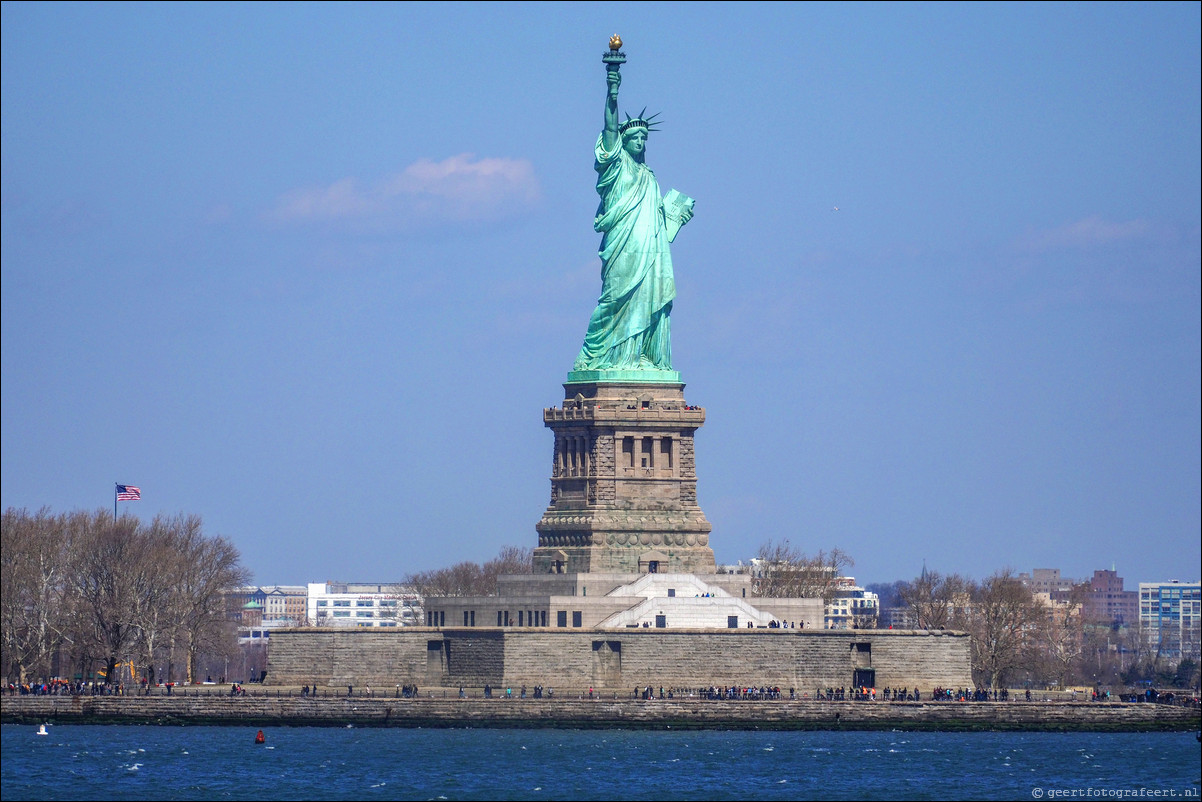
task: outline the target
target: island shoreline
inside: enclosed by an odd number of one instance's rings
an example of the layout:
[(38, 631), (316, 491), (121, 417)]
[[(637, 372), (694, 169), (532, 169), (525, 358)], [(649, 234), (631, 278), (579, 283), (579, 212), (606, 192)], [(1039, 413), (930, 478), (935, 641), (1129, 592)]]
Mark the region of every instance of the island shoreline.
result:
[(0, 702), (0, 724), (130, 724), (172, 726), (305, 726), (310, 727), (656, 729), (987, 731), (1138, 732), (1200, 730), (1202, 715), (1198, 708), (1148, 703), (1110, 702), (906, 702), (854, 701), (553, 698), (549, 699), (413, 698), (273, 695), (263, 690), (256, 696), (203, 695), (101, 696), (5, 695)]

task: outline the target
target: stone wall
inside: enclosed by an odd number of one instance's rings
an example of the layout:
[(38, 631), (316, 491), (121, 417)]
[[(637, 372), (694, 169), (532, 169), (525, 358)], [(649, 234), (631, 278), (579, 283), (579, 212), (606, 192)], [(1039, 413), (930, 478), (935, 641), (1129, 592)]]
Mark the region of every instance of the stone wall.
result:
[(813, 694), (818, 688), (853, 686), (855, 669), (872, 669), (876, 687), (919, 687), (925, 694), (935, 687), (972, 687), (968, 636), (961, 633), (883, 631), (839, 631), (764, 629), (708, 630), (627, 629), (623, 630), (466, 628), (420, 628), (379, 631), (315, 629), (276, 630), (270, 640), (267, 683), (274, 685), (368, 686), (383, 687), (408, 684), (444, 688), (520, 685), (628, 692), (635, 686), (694, 688), (716, 685), (771, 685)]
[[(475, 631), (468, 629), (460, 629), (442, 638), (441, 643), (446, 656), (445, 664), (437, 675), (442, 685), (465, 686), (481, 686), (499, 682), (504, 675), (505, 655), (504, 630)], [(427, 671), (427, 682), (435, 674)], [(431, 651), (436, 640), (430, 639)]]
[(93, 697), (4, 695), (0, 703), (0, 721), (6, 724), (186, 724), (242, 726), (250, 729), (269, 726), (448, 727), (605, 727), (670, 729), (903, 730), (963, 731), (968, 730), (1117, 731), (1195, 731), (1200, 727), (1199, 709), (1153, 704), (1091, 703), (893, 703), (873, 702), (654, 700), (562, 698), (558, 690), (554, 699), (498, 699), (429, 697), (424, 690), (419, 700), (377, 695), (370, 697), (327, 694), (314, 698), (287, 691), (253, 688), (249, 697), (232, 698), (220, 692), (198, 696), (195, 689), (180, 690), (173, 696), (109, 696)]
[(394, 631), (379, 629), (338, 630), (327, 628), (273, 631), (269, 643), (268, 672), (273, 672), (273, 664), (281, 668), (291, 685), (353, 686), (374, 683), (378, 685), (406, 684), (426, 675), (428, 660), (428, 637), (396, 637)]
[(968, 637), (955, 637), (948, 635), (932, 634), (924, 640), (922, 649), (913, 649), (905, 638), (896, 639), (886, 638), (873, 639), (871, 655), (872, 667), (885, 666), (885, 671), (877, 670), (877, 687), (906, 688), (912, 689), (917, 687), (925, 693), (932, 687), (928, 680), (934, 667), (947, 676), (965, 678), (939, 683), (944, 688), (968, 688), (973, 686), (971, 679), (971, 658)]

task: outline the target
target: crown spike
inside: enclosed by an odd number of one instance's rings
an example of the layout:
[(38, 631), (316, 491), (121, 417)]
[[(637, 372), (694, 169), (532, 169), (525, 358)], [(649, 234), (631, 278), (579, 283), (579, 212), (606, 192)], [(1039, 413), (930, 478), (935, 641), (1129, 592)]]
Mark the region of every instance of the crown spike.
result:
[(624, 134), (629, 130), (635, 128), (642, 128), (650, 132), (659, 130), (658, 126), (664, 121), (656, 118), (658, 118), (662, 112), (657, 112), (649, 116), (646, 115), (646, 108), (645, 106), (638, 116), (633, 118), (626, 112), (626, 121), (619, 127), (619, 133)]

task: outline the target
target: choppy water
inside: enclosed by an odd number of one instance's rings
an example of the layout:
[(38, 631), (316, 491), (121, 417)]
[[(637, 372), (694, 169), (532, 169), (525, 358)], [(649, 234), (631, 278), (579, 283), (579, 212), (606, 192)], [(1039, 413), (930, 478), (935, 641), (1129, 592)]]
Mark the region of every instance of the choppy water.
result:
[(1120, 794), (1198, 799), (1200, 784), (1200, 748), (1194, 733), (1120, 734), (688, 731), (684, 732), (455, 729), (451, 730), (267, 728), (265, 746), (253, 745), (254, 727), (50, 726), (48, 736), (36, 736), (36, 727), (7, 725), (0, 728), (2, 799), (192, 800), (325, 799), (596, 799), (1047, 799), (1075, 789), (1077, 798), (1114, 798)]

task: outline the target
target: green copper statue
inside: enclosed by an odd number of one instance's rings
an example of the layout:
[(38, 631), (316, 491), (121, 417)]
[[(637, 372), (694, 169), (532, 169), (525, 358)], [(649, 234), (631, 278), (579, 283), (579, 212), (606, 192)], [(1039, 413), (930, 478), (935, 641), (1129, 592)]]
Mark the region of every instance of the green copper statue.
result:
[[(678, 378), (671, 368), (670, 314), (676, 291), (669, 245), (680, 228), (692, 218), (693, 200), (673, 190), (663, 199), (656, 178), (644, 162), (648, 133), (654, 129), (654, 115), (619, 121), (618, 92), (621, 81), (619, 65), (626, 60), (619, 50), (622, 42), (615, 35), (610, 42), (611, 51), (605, 57), (608, 87), (603, 128), (595, 148), (596, 188), (601, 200), (593, 228), (603, 234), (599, 255), (602, 261), (602, 291), (569, 380), (602, 379), (650, 380)], [(634, 375), (632, 371), (652, 371)]]

